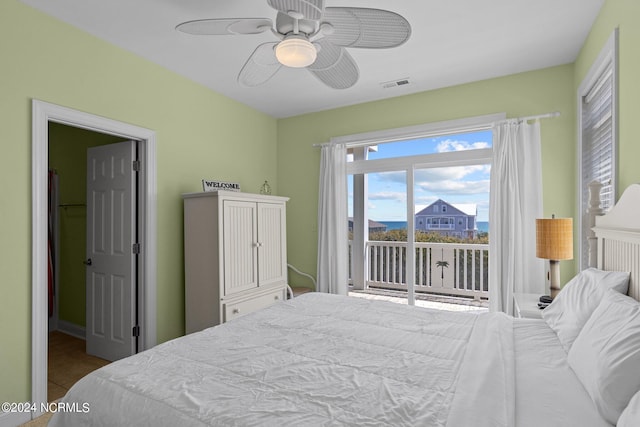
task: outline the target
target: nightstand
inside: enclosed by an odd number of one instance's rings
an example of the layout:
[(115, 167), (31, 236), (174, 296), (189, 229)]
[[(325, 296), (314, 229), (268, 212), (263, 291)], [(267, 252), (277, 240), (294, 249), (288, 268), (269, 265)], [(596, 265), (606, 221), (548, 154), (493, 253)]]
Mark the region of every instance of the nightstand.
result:
[(541, 319), (542, 310), (538, 306), (539, 299), (541, 295), (537, 294), (529, 293), (514, 293), (514, 299), (515, 311), (514, 313), (515, 317), (524, 318), (530, 318)]

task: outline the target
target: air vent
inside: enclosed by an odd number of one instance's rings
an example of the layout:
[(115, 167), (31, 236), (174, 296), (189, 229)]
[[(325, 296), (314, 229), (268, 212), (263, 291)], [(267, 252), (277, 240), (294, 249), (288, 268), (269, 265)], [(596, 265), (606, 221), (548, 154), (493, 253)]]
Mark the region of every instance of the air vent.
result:
[(409, 78), (403, 78), (401, 79), (395, 80), (381, 83), (381, 86), (385, 89), (391, 88), (408, 85), (410, 84)]

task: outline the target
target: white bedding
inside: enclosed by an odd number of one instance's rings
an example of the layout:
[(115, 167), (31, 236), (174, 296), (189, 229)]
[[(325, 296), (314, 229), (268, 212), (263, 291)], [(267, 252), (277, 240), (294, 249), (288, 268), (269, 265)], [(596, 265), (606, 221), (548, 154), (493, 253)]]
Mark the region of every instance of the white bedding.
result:
[(310, 293), (242, 317), (220, 326), (165, 343), (150, 350), (106, 366), (79, 381), (64, 398), (64, 402), (88, 403), (89, 412), (56, 413), (49, 425), (53, 427), (94, 426), (286, 426), (505, 426), (609, 426), (598, 414), (588, 395), (567, 364), (566, 355), (555, 334), (544, 322), (512, 318), (500, 313), (473, 314), (438, 311), (362, 299)]

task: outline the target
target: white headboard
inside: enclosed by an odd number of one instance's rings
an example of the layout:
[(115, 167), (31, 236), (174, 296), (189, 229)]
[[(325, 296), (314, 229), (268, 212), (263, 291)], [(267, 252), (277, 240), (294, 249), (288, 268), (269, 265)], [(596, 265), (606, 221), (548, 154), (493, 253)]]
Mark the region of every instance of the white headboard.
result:
[(632, 184), (625, 191), (615, 206), (611, 208), (606, 215), (595, 217), (595, 226), (593, 230), (597, 238), (597, 267), (602, 270), (625, 271), (630, 272), (629, 295), (635, 299), (640, 301), (640, 184)]

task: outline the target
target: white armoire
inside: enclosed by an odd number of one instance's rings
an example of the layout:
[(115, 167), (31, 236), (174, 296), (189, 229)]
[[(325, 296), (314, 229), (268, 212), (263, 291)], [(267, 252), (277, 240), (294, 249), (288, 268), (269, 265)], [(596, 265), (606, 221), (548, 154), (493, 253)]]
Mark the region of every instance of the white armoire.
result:
[(217, 325), (285, 299), (287, 284), (286, 237), (286, 197), (271, 196), (227, 191), (214, 191), (210, 192), (184, 194), (185, 314), (185, 328), (187, 334)]

